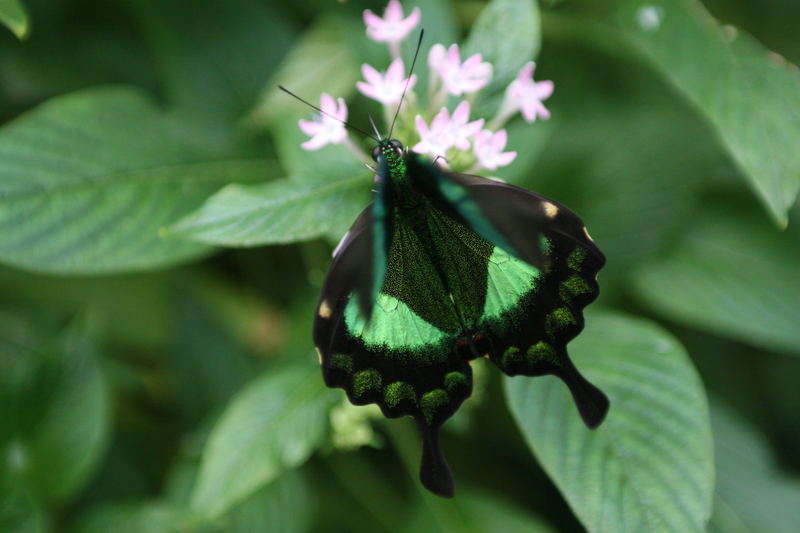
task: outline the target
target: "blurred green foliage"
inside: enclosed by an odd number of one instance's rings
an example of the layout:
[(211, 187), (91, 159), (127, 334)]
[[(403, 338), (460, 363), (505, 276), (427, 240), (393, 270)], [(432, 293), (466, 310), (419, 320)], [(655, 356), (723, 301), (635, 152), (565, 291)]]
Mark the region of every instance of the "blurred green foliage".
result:
[[(795, 32), (800, 6), (788, 0), (622, 0), (613, 2), (506, 0), (479, 1), (409, 0), (403, 6), (421, 6), (428, 45), (460, 42), (492, 59), (502, 78), (536, 54), (537, 77), (556, 81), (549, 123), (509, 123), (509, 146), (521, 155), (501, 176), (565, 203), (580, 213), (610, 261), (601, 275), (602, 298), (587, 315), (587, 330), (570, 346), (577, 363), (612, 399), (609, 420), (594, 433), (582, 428), (562, 386), (549, 378), (501, 378), (475, 364), (482, 384), (445, 431), (444, 444), (461, 485), (454, 501), (444, 501), (423, 491), (416, 480), (419, 442), (408, 420), (387, 421), (343, 404), (343, 393), (324, 388), (310, 341), (311, 314), (333, 245), (368, 199), (372, 178), (351, 155), (332, 145), (312, 154), (301, 150), (297, 121), (309, 112), (274, 88), (278, 82), (313, 100), (322, 90), (350, 99), (359, 125), (368, 102), (353, 91), (360, 63), (385, 64), (385, 50), (367, 42), (360, 19), (362, 9), (382, 10), (384, 2), (307, 0), (286, 4), (261, 0), (197, 1), (115, 0), (0, 0), (0, 132), (0, 390), (0, 531), (14, 533), (335, 532), (632, 532), (795, 533), (800, 530), (800, 425), (797, 414), (800, 367), (800, 240), (797, 198), (800, 178), (800, 43)], [(479, 105), (495, 107), (506, 78)]]

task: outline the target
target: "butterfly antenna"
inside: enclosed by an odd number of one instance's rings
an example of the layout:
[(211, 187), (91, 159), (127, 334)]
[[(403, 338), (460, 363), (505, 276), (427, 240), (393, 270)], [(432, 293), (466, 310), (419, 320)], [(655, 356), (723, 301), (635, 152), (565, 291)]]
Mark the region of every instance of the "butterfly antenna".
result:
[(421, 29), (409, 73), (404, 89), (390, 128), (388, 138), (392, 139), (392, 133), (404, 100), (414, 68), (421, 46), (424, 34), (424, 29)]
[(382, 139), (378, 129), (371, 115), (368, 117), (371, 125), (379, 141), (383, 140)]
[(279, 89), (296, 99), (312, 108), (318, 112), (333, 119), (358, 132), (363, 134), (379, 143), (379, 139), (370, 134), (362, 129), (357, 127), (346, 121), (342, 120), (331, 114), (326, 112), (317, 106), (300, 97), (279, 84), (278, 87)]

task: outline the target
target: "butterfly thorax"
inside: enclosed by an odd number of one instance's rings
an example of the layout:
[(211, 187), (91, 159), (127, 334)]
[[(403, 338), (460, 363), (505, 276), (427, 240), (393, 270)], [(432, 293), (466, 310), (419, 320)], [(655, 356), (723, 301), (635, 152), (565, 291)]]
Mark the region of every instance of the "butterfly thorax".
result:
[(391, 196), (396, 207), (404, 210), (419, 208), (421, 199), (420, 194), (413, 187), (408, 172), (408, 167), (406, 162), (407, 154), (401, 143), (395, 140), (385, 140), (380, 142), (373, 152), (374, 157), (378, 163), (380, 179), (388, 179), (388, 192)]

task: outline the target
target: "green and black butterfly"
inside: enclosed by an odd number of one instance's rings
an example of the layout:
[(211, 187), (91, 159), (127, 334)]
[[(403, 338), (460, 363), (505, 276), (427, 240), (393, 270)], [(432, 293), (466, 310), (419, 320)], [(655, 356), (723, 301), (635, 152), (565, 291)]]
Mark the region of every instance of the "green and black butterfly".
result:
[(436, 494), (451, 497), (456, 486), (437, 439), (440, 427), (472, 392), (471, 360), (486, 356), (509, 376), (555, 374), (567, 384), (585, 424), (592, 429), (601, 423), (610, 405), (607, 397), (580, 374), (567, 355), (566, 344), (584, 328), (583, 308), (598, 296), (597, 274), (606, 261), (603, 254), (593, 242), (580, 218), (561, 203), (512, 185), (472, 175), (452, 173), (408, 151), (398, 140), (377, 138), (373, 152), (378, 180), (373, 202), (363, 210), (336, 249), (316, 309), (313, 338), (327, 386), (343, 388), (354, 405), (377, 403), (386, 417), (413, 416), (419, 424), (423, 443), (420, 477), (423, 485)]

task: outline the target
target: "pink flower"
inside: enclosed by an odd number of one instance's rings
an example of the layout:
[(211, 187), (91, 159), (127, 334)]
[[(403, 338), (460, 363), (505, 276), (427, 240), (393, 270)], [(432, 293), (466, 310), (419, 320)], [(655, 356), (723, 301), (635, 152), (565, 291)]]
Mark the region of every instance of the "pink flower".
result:
[(359, 81), (356, 85), (359, 91), (366, 96), (374, 99), (384, 104), (394, 104), (399, 102), (408, 80), (408, 90), (413, 88), (417, 79), (416, 75), (412, 75), (409, 80), (405, 77), (404, 65), (402, 59), (398, 58), (393, 60), (385, 74), (379, 72), (369, 65), (366, 64), (362, 65), (362, 74), (367, 83)]
[(398, 43), (404, 39), (418, 25), (420, 18), (420, 9), (416, 6), (407, 18), (403, 19), (403, 8), (398, 0), (390, 0), (384, 11), (383, 18), (379, 17), (370, 10), (365, 10), (363, 14), (363, 20), (367, 27), (367, 35), (373, 40), (379, 42)]
[(300, 145), (307, 150), (316, 150), (330, 143), (337, 144), (345, 140), (347, 136), (347, 132), (343, 123), (338, 120), (346, 121), (348, 112), (344, 99), (340, 98), (336, 100), (327, 93), (323, 93), (320, 98), (320, 108), (331, 116), (319, 114), (311, 121), (299, 120), (299, 127), (304, 133), (313, 137)]
[(473, 150), (481, 166), (488, 170), (495, 170), (499, 167), (505, 166), (511, 163), (516, 157), (517, 153), (513, 151), (509, 152), (503, 152), (507, 143), (507, 133), (505, 129), (493, 134), (490, 130), (482, 130), (475, 135)]
[(417, 115), (416, 120), (416, 125), (421, 141), (413, 147), (413, 151), (420, 153), (428, 153), (435, 156), (444, 156), (447, 150), (454, 146), (460, 150), (467, 150), (470, 146), (469, 137), (473, 136), (480, 131), (484, 123), (484, 118), (469, 123), (470, 105), (468, 101), (462, 101), (456, 108), (451, 116), (447, 109), (443, 107), (433, 119), (429, 128), (421, 116)]
[(431, 48), (428, 58), (429, 65), (441, 78), (447, 91), (452, 95), (459, 96), (477, 91), (489, 84), (492, 74), (492, 65), (487, 62), (483, 62), (481, 54), (475, 54), (471, 56), (462, 63), (458, 44), (453, 44), (446, 51), (443, 45), (437, 44)]
[(547, 120), (550, 116), (550, 112), (544, 107), (542, 101), (550, 97), (553, 92), (554, 86), (552, 81), (546, 81), (536, 82), (532, 79), (535, 68), (535, 63), (529, 61), (521, 70), (516, 80), (513, 81), (506, 90), (506, 97), (516, 108), (521, 110), (522, 115), (527, 122), (534, 122), (537, 116)]

